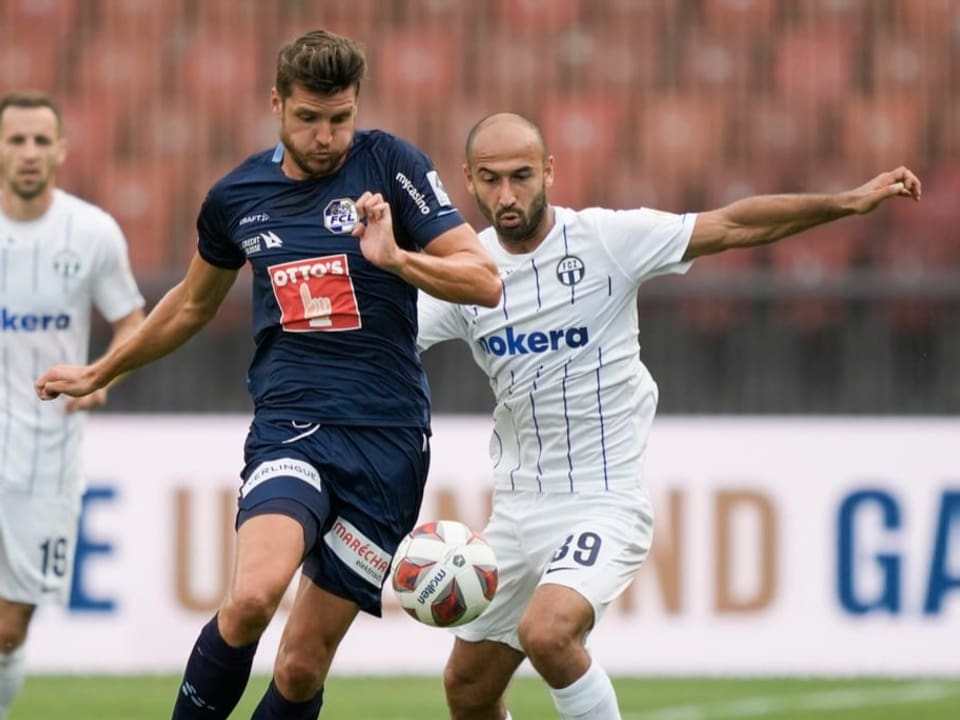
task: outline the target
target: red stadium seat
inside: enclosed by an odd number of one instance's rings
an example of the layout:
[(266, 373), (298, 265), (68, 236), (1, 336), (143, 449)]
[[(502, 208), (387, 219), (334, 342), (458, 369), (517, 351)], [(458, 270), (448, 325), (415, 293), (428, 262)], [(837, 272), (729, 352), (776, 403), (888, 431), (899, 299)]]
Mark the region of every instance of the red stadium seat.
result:
[(845, 97), (855, 85), (852, 66), (853, 57), (862, 52), (856, 42), (854, 33), (846, 30), (820, 31), (806, 27), (788, 31), (774, 43), (774, 78), (776, 91), (779, 96), (788, 100), (796, 100), (814, 105), (819, 105)]
[(755, 83), (753, 71), (756, 66), (757, 36), (737, 37), (722, 31), (701, 30), (689, 33), (684, 40), (684, 49), (680, 58), (680, 84), (687, 92), (698, 96), (707, 93), (723, 95), (735, 94), (741, 97), (747, 94)]
[(650, 97), (640, 111), (641, 143), (643, 168), (646, 173), (654, 173), (661, 177), (682, 177), (714, 171), (721, 160), (729, 138), (729, 118), (725, 108), (694, 96), (684, 95), (662, 95)]
[(0, 28), (0, 86), (4, 91), (15, 88), (35, 88), (56, 94), (60, 84), (60, 70), (63, 66), (64, 58), (62, 45), (54, 36), (42, 33), (29, 33), (25, 35), (14, 32), (9, 28)]
[(182, 179), (173, 167), (156, 163), (129, 162), (120, 164), (107, 165), (98, 179), (98, 196), (95, 201), (115, 217), (127, 237), (134, 272), (139, 277), (162, 275), (174, 269), (175, 245), (170, 230), (186, 209), (178, 194)]
[(543, 109), (542, 127), (549, 150), (556, 158), (557, 173), (552, 195), (556, 202), (576, 207), (586, 204), (604, 204), (599, 182), (608, 165), (613, 162), (621, 145), (625, 127), (624, 104), (615, 95), (602, 97), (578, 95), (573, 97), (557, 96), (548, 99)]
[(224, 115), (235, 114), (240, 105), (255, 102), (258, 97), (268, 98), (269, 84), (261, 81), (261, 74), (266, 71), (259, 56), (259, 43), (253, 53), (250, 47), (228, 34), (211, 34), (207, 32), (197, 32), (190, 37), (178, 59), (177, 65), (172, 70), (176, 77), (176, 84), (185, 88), (187, 98), (201, 112), (209, 108)]
[(945, 36), (921, 37), (911, 37), (900, 34), (894, 35), (877, 32), (872, 37), (869, 62), (872, 94), (886, 96), (894, 94), (911, 102), (922, 102), (925, 95), (936, 96), (944, 92), (950, 80), (951, 67), (949, 62), (944, 62), (943, 58), (949, 56), (949, 38)]
[(75, 166), (76, 171), (85, 176), (94, 176), (117, 154), (120, 143), (124, 109), (118, 104), (116, 96), (107, 96), (101, 100), (86, 96), (82, 98), (68, 94), (60, 100), (64, 124), (64, 135), (67, 141), (68, 164)]
[(14, 29), (17, 36), (23, 31), (33, 30), (39, 34), (40, 31), (61, 42), (75, 32), (84, 3), (68, 0), (5, 0), (0, 7), (0, 28)]
[(560, 82), (560, 68), (557, 63), (544, 61), (545, 55), (549, 53), (549, 49), (531, 42), (529, 38), (511, 31), (505, 31), (481, 38), (472, 37), (467, 40), (474, 54), (483, 58), (482, 69), (475, 81), (488, 105), (487, 112), (498, 110), (522, 110), (526, 103), (542, 99), (545, 94), (558, 87)]
[(701, 7), (702, 19), (707, 28), (724, 35), (748, 36), (769, 35), (772, 31), (777, 18), (777, 3), (766, 0), (702, 0)]
[(871, 172), (906, 164), (923, 153), (925, 126), (925, 116), (923, 107), (899, 97), (877, 97), (870, 98), (852, 97), (845, 103), (842, 120), (842, 151), (847, 160), (855, 167)]
[(771, 98), (758, 98), (751, 101), (749, 108), (738, 114), (739, 147), (744, 156), (757, 162), (782, 163), (793, 163), (797, 157), (811, 157), (819, 146), (819, 132), (821, 114), (809, 105), (791, 105), (781, 99)]
[(946, 28), (956, 28), (960, 22), (960, 5), (954, 0), (923, 0), (923, 2), (899, 2), (891, 4), (892, 21), (895, 26), (904, 27), (913, 37), (928, 38), (941, 36)]
[(501, 27), (510, 27), (533, 34), (549, 34), (577, 24), (580, 19), (584, 4), (582, 0), (494, 0), (495, 23)]
[(370, 61), (378, 69), (370, 82), (377, 102), (384, 101), (393, 104), (400, 103), (409, 113), (411, 102), (418, 103), (424, 97), (440, 98), (453, 96), (461, 83), (462, 67), (462, 55), (457, 37), (438, 33), (426, 40), (422, 32), (415, 30), (403, 30), (389, 34), (376, 43), (376, 57)]
[(892, 201), (878, 211), (883, 219), (882, 231), (870, 240), (868, 247), (876, 269), (889, 278), (888, 285), (901, 285), (908, 294), (913, 293), (918, 296), (911, 301), (879, 302), (880, 308), (894, 329), (904, 333), (924, 330), (936, 323), (949, 306), (947, 300), (937, 296), (932, 288), (960, 268), (960, 244), (956, 240), (956, 229), (960, 223), (960, 213), (956, 200), (960, 195), (960, 172), (954, 164), (947, 163), (921, 175), (923, 186), (923, 198), (918, 204), (908, 200)]
[(165, 67), (165, 38), (151, 33), (120, 38), (110, 36), (102, 32), (90, 37), (80, 52), (73, 70), (73, 92), (78, 93), (88, 93), (104, 98), (114, 98), (133, 107), (142, 106), (146, 99), (157, 95), (158, 86), (162, 87), (163, 79), (158, 73), (158, 68)]

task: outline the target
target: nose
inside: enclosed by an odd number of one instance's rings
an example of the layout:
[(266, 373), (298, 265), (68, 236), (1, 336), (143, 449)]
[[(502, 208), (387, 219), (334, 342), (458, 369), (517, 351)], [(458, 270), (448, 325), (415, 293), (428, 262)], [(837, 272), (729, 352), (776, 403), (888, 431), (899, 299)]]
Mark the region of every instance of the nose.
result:
[(509, 178), (503, 178), (500, 183), (498, 194), (498, 204), (504, 208), (510, 207), (516, 204), (516, 196)]
[(314, 138), (316, 143), (321, 146), (325, 147), (329, 145), (332, 139), (332, 133), (331, 124), (328, 122), (318, 122), (315, 127), (314, 132)]

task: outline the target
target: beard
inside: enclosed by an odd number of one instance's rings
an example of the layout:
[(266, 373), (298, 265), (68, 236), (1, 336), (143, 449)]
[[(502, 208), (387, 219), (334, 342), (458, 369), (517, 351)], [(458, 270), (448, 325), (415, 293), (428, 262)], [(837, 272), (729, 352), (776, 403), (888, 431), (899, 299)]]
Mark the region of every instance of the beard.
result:
[(331, 174), (340, 166), (345, 153), (336, 154), (332, 153), (322, 158), (313, 157), (308, 153), (303, 152), (294, 145), (289, 134), (281, 128), (280, 138), (287, 154), (301, 172), (308, 177), (321, 177)]
[[(507, 243), (523, 243), (529, 240), (536, 234), (542, 223), (548, 207), (545, 188), (541, 188), (540, 192), (535, 196), (526, 212), (516, 208), (501, 211), (500, 215), (494, 215), (491, 211), (487, 211), (488, 218), (494, 226), (500, 239)], [(509, 213), (517, 214), (521, 220), (516, 226), (504, 227), (500, 222), (500, 216)]]
[(44, 177), (42, 179), (25, 184), (12, 179), (8, 182), (8, 186), (13, 194), (22, 200), (27, 201), (33, 200), (43, 194), (49, 184), (49, 177)]

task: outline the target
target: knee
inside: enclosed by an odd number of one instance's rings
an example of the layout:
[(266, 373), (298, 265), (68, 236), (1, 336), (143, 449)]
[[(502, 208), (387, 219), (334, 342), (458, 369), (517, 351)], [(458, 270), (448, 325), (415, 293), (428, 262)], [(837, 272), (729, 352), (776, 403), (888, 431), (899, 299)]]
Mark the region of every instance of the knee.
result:
[(318, 661), (303, 653), (286, 650), (281, 650), (277, 657), (274, 670), (275, 682), (289, 701), (302, 702), (313, 697), (321, 688), (324, 682), (324, 673)]
[(229, 596), (220, 611), (220, 620), (225, 638), (252, 635), (258, 637), (266, 628), (279, 605), (280, 597), (268, 590), (254, 587), (236, 588)]
[(557, 625), (524, 618), (520, 623), (518, 629), (519, 640), (524, 651), (534, 665), (543, 662), (548, 662), (563, 656), (574, 640)]

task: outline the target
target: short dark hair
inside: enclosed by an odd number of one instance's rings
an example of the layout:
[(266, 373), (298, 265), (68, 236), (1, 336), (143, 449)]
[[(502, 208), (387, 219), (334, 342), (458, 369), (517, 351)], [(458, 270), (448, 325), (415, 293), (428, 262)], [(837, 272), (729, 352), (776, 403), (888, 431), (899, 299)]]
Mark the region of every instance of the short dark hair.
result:
[(40, 90), (26, 89), (9, 92), (0, 99), (0, 121), (7, 107), (30, 108), (48, 108), (54, 113), (57, 123), (58, 132), (62, 131), (62, 114), (58, 103), (47, 93)]
[(294, 87), (298, 86), (310, 92), (325, 95), (333, 95), (352, 86), (359, 92), (360, 85), (366, 74), (366, 58), (362, 46), (354, 40), (323, 30), (315, 30), (305, 34), (281, 48), (278, 55), (275, 87), (281, 99), (286, 99), (292, 94)]

